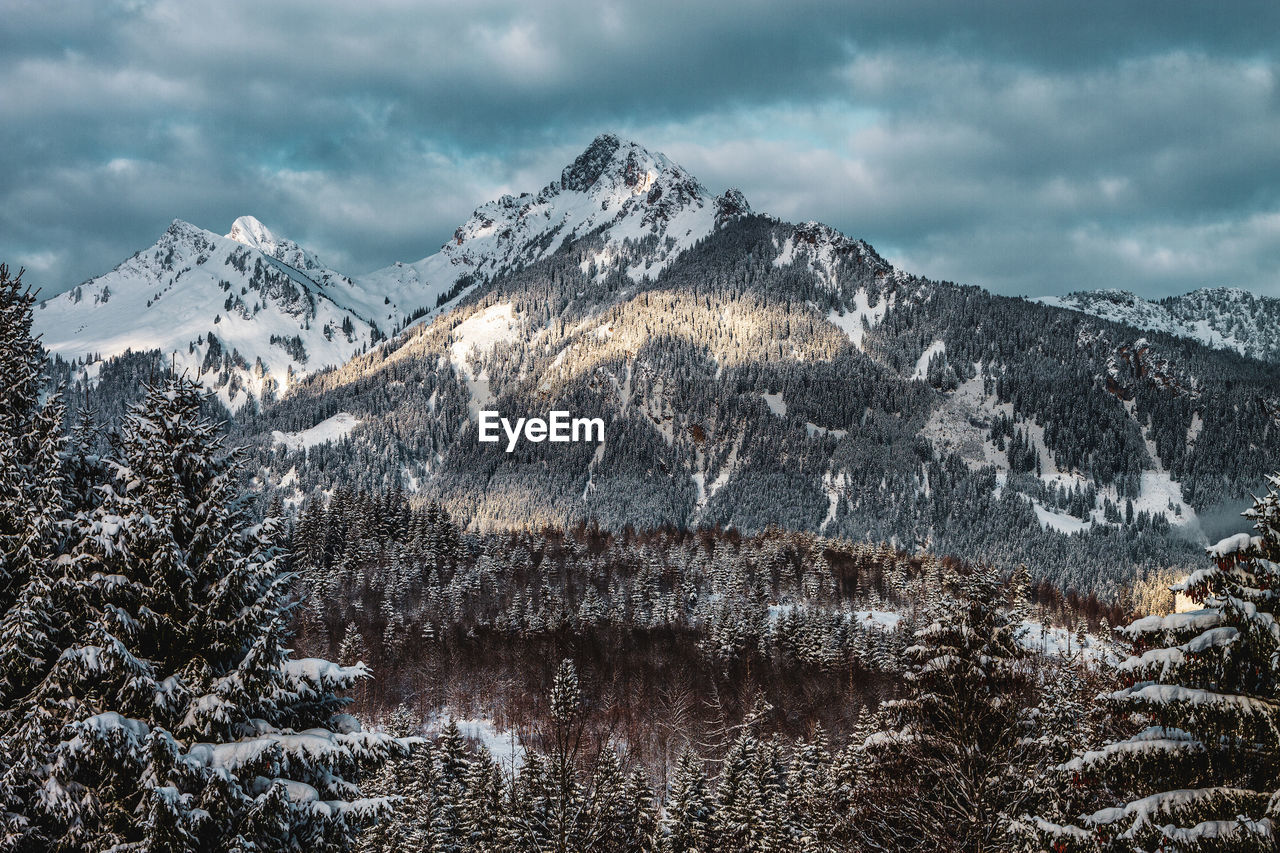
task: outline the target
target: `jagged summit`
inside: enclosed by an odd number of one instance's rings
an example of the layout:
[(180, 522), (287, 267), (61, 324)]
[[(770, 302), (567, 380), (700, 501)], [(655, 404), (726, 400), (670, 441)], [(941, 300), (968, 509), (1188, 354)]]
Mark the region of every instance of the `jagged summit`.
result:
[(237, 217), (225, 237), (241, 244), (257, 250), (296, 269), (304, 271), (323, 270), (324, 266), (314, 254), (304, 249), (295, 241), (279, 236), (251, 214)]
[(504, 196), (477, 207), (439, 252), (412, 264), (396, 264), (360, 278), (363, 289), (386, 294), (390, 304), (403, 314), (419, 315), (422, 309), (432, 310), (460, 294), (460, 283), (484, 280), (502, 271), (549, 256), (566, 243), (597, 232), (604, 246), (583, 267), (595, 266), (601, 277), (618, 268), (634, 279), (656, 276), (684, 251), (732, 219), (753, 212), (740, 190), (732, 189), (717, 197), (690, 173), (665, 155), (609, 133), (596, 137), (566, 168), (537, 192)]
[(585, 192), (598, 180), (614, 154), (623, 145), (616, 135), (606, 133), (599, 136), (568, 166), (561, 172), (560, 187), (572, 191)]
[[(652, 235), (676, 241), (670, 248), (660, 248), (626, 271), (635, 278), (656, 274), (669, 260), (711, 231), (724, 207), (691, 173), (665, 156), (609, 133), (597, 137), (561, 174), (560, 179), (543, 187), (537, 194), (508, 195), (477, 208), (470, 219), (456, 230), (453, 239), (441, 249), (455, 263), (483, 273), (551, 254), (566, 241), (604, 227), (607, 244), (615, 244)], [(748, 208), (740, 192), (728, 204)]]
[(729, 188), (722, 194), (716, 197), (716, 222), (718, 227), (738, 217), (751, 215), (753, 211), (745, 196), (739, 188)]
[(262, 222), (252, 215), (239, 216), (234, 222), (226, 237), (248, 246), (262, 250), (267, 250), (267, 247), (273, 247), (279, 241), (276, 237)]

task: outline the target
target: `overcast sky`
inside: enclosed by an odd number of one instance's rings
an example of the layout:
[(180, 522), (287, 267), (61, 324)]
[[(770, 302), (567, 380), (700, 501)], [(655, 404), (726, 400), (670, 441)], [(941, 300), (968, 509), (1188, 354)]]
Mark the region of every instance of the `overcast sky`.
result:
[(1228, 284), (1280, 297), (1280, 3), (952, 2), (571, 2), (275, 0), (84, 2), (0, 0), (0, 260), (28, 267), (27, 281), (53, 293), (99, 273), (153, 242), (174, 217), (223, 233), (246, 212), (318, 252), (332, 266), (355, 273), (433, 253), (478, 204), (505, 192), (537, 191), (599, 133), (610, 130), (673, 157), (715, 192), (737, 185), (757, 210), (795, 221), (817, 219), (867, 240), (905, 270), (1016, 294), (1036, 295), (1112, 286), (1157, 296)]

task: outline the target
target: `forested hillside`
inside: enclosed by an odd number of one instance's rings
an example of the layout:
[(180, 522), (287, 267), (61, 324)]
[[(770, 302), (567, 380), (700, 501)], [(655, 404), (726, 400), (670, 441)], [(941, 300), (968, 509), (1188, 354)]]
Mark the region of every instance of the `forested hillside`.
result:
[[(901, 274), (864, 245), (817, 226), (789, 226), (761, 216), (728, 222), (650, 281), (627, 277), (625, 257), (603, 271), (595, 264), (600, 248), (588, 238), (480, 287), (451, 313), (304, 383), (297, 392), (236, 424), (263, 461), (262, 484), (293, 502), (336, 485), (412, 491), (482, 530), (596, 522), (607, 528), (712, 525), (754, 533), (772, 524), (856, 540), (921, 545), (1010, 569), (1023, 561), (1060, 584), (1108, 590), (1136, 568), (1191, 564), (1199, 547), (1260, 483), (1250, 459), (1280, 462), (1280, 439), (1258, 402), (1275, 392), (1275, 367), (1166, 335), (1150, 334), (1067, 311)], [(483, 407), (526, 416), (559, 409), (606, 420), (604, 444), (523, 444), (512, 453), (476, 441), (475, 414)], [(354, 426), (332, 441), (285, 441), (341, 413)]]
[[(1223, 539), (1177, 583), (1166, 566), (1110, 602), (991, 564), (800, 531), (579, 526), (482, 531), (419, 494), (339, 485), (286, 508), (284, 489), (263, 506), (260, 465), (237, 474), (247, 450), (228, 446), (210, 415), (218, 401), (144, 356), (118, 362), (95, 395), (160, 372), (104, 431), (46, 388), (43, 353), (29, 334), (32, 299), (0, 266), (0, 362), (9, 376), (0, 444), (0, 846), (19, 851), (56, 849), (464, 851), (837, 851), (1181, 851), (1274, 850), (1277, 747), (1275, 596), (1280, 550), (1280, 473), (1247, 514), (1256, 531)], [(927, 396), (974, 380), (940, 367), (935, 356), (908, 388)], [(997, 413), (1010, 464), (1032, 444), (1016, 421)], [(1135, 379), (1172, 383), (1171, 366), (1149, 369), (1152, 347), (1134, 347)], [(1151, 515), (1112, 525), (1159, 535)], [(1124, 399), (1125, 375), (1117, 370), (1103, 390)], [(332, 416), (322, 448), (352, 423)], [(765, 398), (770, 418), (786, 411)]]

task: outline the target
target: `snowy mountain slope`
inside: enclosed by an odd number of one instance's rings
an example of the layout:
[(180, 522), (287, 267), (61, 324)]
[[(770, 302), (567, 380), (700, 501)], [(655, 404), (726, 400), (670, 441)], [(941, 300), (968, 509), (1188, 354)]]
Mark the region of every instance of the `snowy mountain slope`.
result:
[(250, 217), (241, 217), (226, 238), (176, 219), (156, 243), (105, 274), (41, 303), (35, 312), (34, 327), (51, 355), (78, 362), (91, 377), (96, 361), (126, 352), (160, 351), (176, 368), (201, 378), (233, 410), (249, 398), (283, 394), (297, 377), (326, 366), (340, 365), (371, 342), (373, 327), (357, 313), (333, 300), (330, 287), (289, 264), (289, 260), (319, 272), (320, 263), (294, 243), (277, 238)]
[(1280, 361), (1280, 299), (1259, 296), (1237, 288), (1207, 288), (1153, 302), (1125, 291), (1107, 290), (1076, 292), (1063, 297), (1042, 297), (1036, 300), (1043, 304), (1065, 308), (1148, 331), (1158, 331), (1193, 339), (1213, 348), (1233, 351), (1245, 356), (1275, 363)]
[(375, 288), (370, 290), (350, 277), (324, 265), (316, 255), (292, 240), (278, 236), (253, 216), (242, 216), (235, 221), (227, 237), (251, 248), (255, 249), (303, 274), (326, 292), (330, 298), (383, 331), (396, 327), (403, 319), (402, 314), (382, 290)]
[(535, 194), (507, 195), (478, 207), (439, 252), (414, 263), (398, 263), (356, 279), (366, 293), (383, 295), (403, 320), (435, 312), (441, 302), (473, 283), (552, 255), (564, 244), (598, 231), (604, 247), (582, 263), (584, 269), (592, 266), (601, 277), (607, 269), (620, 267), (634, 280), (655, 276), (684, 251), (729, 219), (752, 213), (742, 192), (732, 189), (719, 196), (712, 195), (696, 178), (665, 156), (609, 134), (599, 136), (559, 176)]

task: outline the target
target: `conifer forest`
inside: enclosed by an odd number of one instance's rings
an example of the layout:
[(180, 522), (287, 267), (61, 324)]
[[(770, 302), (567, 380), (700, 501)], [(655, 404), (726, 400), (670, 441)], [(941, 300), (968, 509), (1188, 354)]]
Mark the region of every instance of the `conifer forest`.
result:
[(790, 0), (483, 0), (0, 0), (0, 853), (1280, 853), (1280, 4), (1275, 1)]

